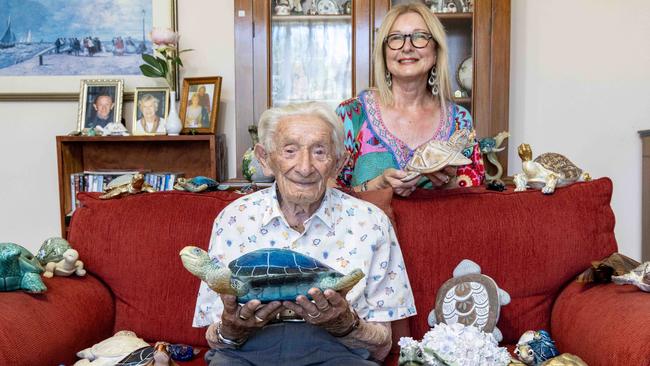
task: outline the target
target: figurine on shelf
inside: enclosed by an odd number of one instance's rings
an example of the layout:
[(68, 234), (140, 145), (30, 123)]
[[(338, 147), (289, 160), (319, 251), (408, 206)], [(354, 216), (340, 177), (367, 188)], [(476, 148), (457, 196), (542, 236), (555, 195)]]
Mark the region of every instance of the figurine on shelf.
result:
[(30, 293), (41, 293), (47, 290), (47, 288), (40, 277), (40, 274), (44, 271), (38, 260), (25, 248), (15, 243), (0, 243), (0, 291), (6, 291), (23, 290)]
[(503, 169), (501, 164), (498, 159), (496, 153), (501, 151), (505, 149), (505, 147), (501, 147), (502, 142), (509, 137), (509, 133), (507, 131), (503, 131), (492, 137), (487, 137), (480, 140), (479, 143), (481, 153), (497, 168), (496, 174), (492, 175), (486, 171), (486, 181), (491, 182), (489, 181), (500, 180), (503, 173)]
[(219, 183), (213, 179), (203, 176), (197, 176), (190, 179), (180, 177), (176, 179), (176, 183), (173, 188), (176, 190), (185, 191), (196, 193), (206, 191), (215, 191), (219, 189)]
[(276, 15), (290, 15), (292, 11), (298, 13), (302, 13), (303, 11), (301, 3), (301, 0), (277, 0), (275, 9)]
[(143, 192), (147, 192), (152, 193), (157, 191), (152, 186), (145, 182), (143, 174), (139, 173), (128, 174), (117, 177), (108, 184), (105, 189), (105, 194), (98, 197), (101, 199), (107, 199), (121, 197), (119, 196), (131, 195)]
[(438, 13), (442, 12), (444, 0), (424, 0), (424, 4), (428, 6), (432, 12), (437, 13)]
[(70, 248), (63, 253), (63, 258), (57, 262), (50, 262), (46, 264), (43, 276), (49, 278), (53, 277), (54, 275), (61, 276), (70, 276), (73, 272), (78, 276), (84, 276), (86, 273), (83, 262), (79, 258), (79, 253), (74, 249)]
[(250, 125), (248, 129), (252, 142), (252, 147), (246, 150), (242, 158), (242, 171), (244, 178), (252, 182), (273, 182), (275, 178), (272, 176), (268, 176), (264, 175), (262, 167), (254, 153), (255, 146), (259, 143), (258, 131), (256, 125)]
[(98, 126), (95, 127), (95, 134), (103, 136), (128, 136), (129, 134), (127, 129), (120, 123), (115, 123), (111, 122), (104, 127)]
[(515, 191), (525, 191), (528, 186), (537, 189), (541, 189), (542, 193), (547, 194), (552, 194), (557, 186), (563, 186), (580, 180), (587, 181), (592, 179), (588, 173), (584, 172), (563, 155), (555, 153), (545, 153), (532, 160), (532, 151), (530, 145), (526, 144), (521, 144), (518, 148), (518, 152), (522, 162), (523, 172), (515, 175), (514, 180), (516, 186)]

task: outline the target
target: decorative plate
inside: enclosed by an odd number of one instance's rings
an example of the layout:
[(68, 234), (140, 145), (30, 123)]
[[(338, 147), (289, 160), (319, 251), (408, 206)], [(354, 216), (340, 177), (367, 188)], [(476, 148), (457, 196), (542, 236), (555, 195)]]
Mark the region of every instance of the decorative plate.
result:
[(467, 91), (472, 91), (473, 71), (473, 58), (470, 56), (463, 61), (459, 66), (457, 72), (457, 79), (458, 83), (461, 87)]
[(317, 13), (320, 15), (336, 15), (340, 14), (340, 10), (338, 5), (337, 4), (334, 0), (318, 0), (316, 4)]

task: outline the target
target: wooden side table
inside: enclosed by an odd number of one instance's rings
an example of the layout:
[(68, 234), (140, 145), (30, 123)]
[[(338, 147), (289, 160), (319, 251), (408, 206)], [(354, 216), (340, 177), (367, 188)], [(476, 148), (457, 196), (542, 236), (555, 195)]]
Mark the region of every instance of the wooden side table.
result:
[(642, 261), (650, 261), (650, 130), (638, 131), (642, 141), (642, 218)]

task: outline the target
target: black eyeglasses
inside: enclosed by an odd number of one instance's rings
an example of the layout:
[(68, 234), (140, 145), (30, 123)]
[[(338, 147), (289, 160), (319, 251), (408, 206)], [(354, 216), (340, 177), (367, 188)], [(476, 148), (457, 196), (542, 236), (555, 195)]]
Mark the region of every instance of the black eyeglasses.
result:
[(388, 35), (384, 41), (384, 42), (390, 49), (394, 50), (398, 50), (402, 49), (406, 41), (406, 38), (409, 38), (412, 46), (419, 49), (426, 47), (429, 43), (429, 41), (434, 38), (431, 34), (422, 32), (416, 32), (411, 34), (403, 34), (397, 33)]

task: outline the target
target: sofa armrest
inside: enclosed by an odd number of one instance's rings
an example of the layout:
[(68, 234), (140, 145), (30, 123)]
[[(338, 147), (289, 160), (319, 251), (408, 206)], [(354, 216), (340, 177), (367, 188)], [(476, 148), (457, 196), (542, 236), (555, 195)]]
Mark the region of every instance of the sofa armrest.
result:
[(650, 366), (650, 327), (650, 293), (646, 293), (631, 285), (622, 286), (613, 284), (581, 284), (574, 281), (565, 288), (554, 303), (551, 320), (551, 329), (552, 335), (560, 352), (566, 352), (578, 355), (590, 366), (609, 365), (631, 365)]
[(113, 331), (115, 306), (110, 290), (96, 278), (89, 274), (84, 277), (65, 277), (43, 278), (48, 290), (42, 294), (29, 294), (21, 291), (5, 292), (0, 293), (0, 365), (72, 365), (76, 359), (76, 352), (112, 335)]

